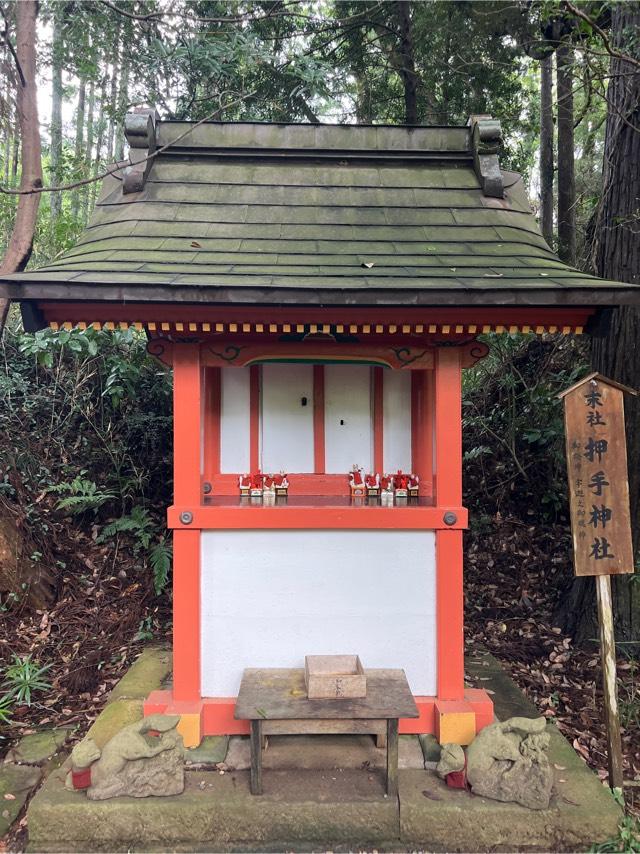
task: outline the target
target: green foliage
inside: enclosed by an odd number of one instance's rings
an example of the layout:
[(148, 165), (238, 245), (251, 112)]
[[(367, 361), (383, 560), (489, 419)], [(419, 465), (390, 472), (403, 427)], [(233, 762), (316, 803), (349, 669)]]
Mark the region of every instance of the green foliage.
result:
[(83, 470), (80, 475), (69, 482), (65, 482), (49, 487), (50, 492), (61, 494), (66, 494), (66, 497), (58, 501), (56, 508), (60, 510), (67, 510), (72, 514), (79, 514), (89, 510), (95, 512), (106, 503), (115, 498), (115, 492), (101, 490), (96, 483), (81, 476), (87, 472)]
[(11, 714), (14, 703), (14, 697), (10, 694), (6, 694), (0, 697), (0, 725), (5, 725), (11, 722)]
[(44, 678), (44, 674), (52, 668), (51, 664), (40, 666), (32, 660), (31, 655), (22, 656), (13, 655), (13, 663), (6, 668), (3, 687), (8, 689), (8, 695), (15, 703), (30, 706), (32, 702), (32, 694), (36, 692), (45, 691), (51, 687), (50, 683)]
[(112, 538), (119, 533), (131, 533), (134, 539), (136, 551), (140, 549), (148, 549), (153, 534), (156, 530), (156, 526), (149, 513), (144, 507), (136, 505), (128, 516), (124, 516), (106, 525), (97, 539), (98, 542), (104, 542)]
[[(93, 329), (23, 334), (14, 314), (0, 344), (0, 355), (5, 368), (0, 374), (0, 431), (5, 438), (0, 465), (0, 495), (26, 517), (33, 540), (30, 551), (40, 564), (65, 567), (60, 555), (51, 553), (51, 526), (59, 525), (60, 513), (69, 515), (68, 528), (84, 531), (93, 523), (94, 538), (127, 560), (140, 574), (150, 591), (163, 592), (170, 573), (170, 549), (165, 539), (165, 510), (171, 496), (171, 375), (146, 353), (145, 338), (137, 332), (98, 332)], [(20, 599), (17, 593), (2, 599), (0, 610), (18, 607)], [(54, 502), (59, 514), (49, 512)]]
[[(470, 114), (489, 113), (502, 118), (510, 151), (517, 152), (523, 131), (531, 123), (523, 104), (528, 93), (522, 83), (530, 61), (515, 39), (509, 36), (513, 17), (522, 27), (526, 23), (526, 10), (513, 4), (495, 3), (430, 2), (410, 4), (410, 35), (417, 88), (417, 120), (424, 124), (464, 124)], [(334, 59), (336, 86), (342, 90), (340, 119), (344, 121), (402, 123), (407, 120), (403, 76), (406, 72), (406, 62), (401, 52), (403, 27), (397, 4), (338, 0), (334, 5), (333, 21), (343, 21), (340, 25), (329, 20), (328, 27), (333, 36), (329, 48)], [(323, 32), (311, 41), (316, 50), (326, 49), (327, 35)]]
[(152, 640), (154, 636), (153, 629), (153, 618), (149, 615), (141, 620), (138, 630), (134, 638), (135, 641), (147, 641)]
[(590, 852), (640, 852), (640, 822), (637, 817), (629, 816), (625, 816), (619, 826), (619, 831), (617, 837), (595, 845), (590, 848)]
[(586, 369), (584, 345), (570, 339), (550, 336), (542, 341), (533, 335), (487, 335), (485, 340), (490, 346), (489, 356), (465, 373), (463, 391), (464, 480), (467, 503), (478, 513), (497, 512), (515, 514), (532, 521), (551, 521), (565, 516), (567, 496), (562, 405), (556, 396), (559, 392), (573, 383)]
[[(120, 534), (126, 534), (131, 536), (133, 543), (133, 554), (144, 553), (144, 561), (150, 568), (152, 572), (154, 589), (157, 595), (161, 594), (167, 585), (171, 566), (171, 548), (164, 534), (161, 534), (162, 523), (151, 515), (144, 507), (136, 505), (128, 516), (121, 517), (106, 525), (96, 540), (102, 543), (107, 542)], [(151, 546), (152, 539), (159, 540)]]
[(164, 536), (153, 546), (149, 554), (149, 563), (153, 572), (154, 587), (156, 594), (160, 594), (165, 588), (167, 584), (172, 561), (172, 548)]
[[(619, 700), (620, 718), (622, 726), (627, 730), (636, 730), (640, 735), (640, 683), (638, 679), (640, 667), (640, 662), (632, 655), (626, 652), (627, 664), (630, 670), (630, 679), (620, 683), (619, 692)], [(625, 647), (621, 645), (623, 652)]]
[(25, 354), (35, 356), (39, 364), (46, 367), (53, 367), (55, 354), (65, 348), (70, 352), (95, 356), (98, 352), (98, 337), (96, 332), (90, 328), (83, 331), (74, 329), (70, 331), (64, 330), (54, 331), (48, 328), (29, 335), (23, 336), (19, 345), (20, 351)]

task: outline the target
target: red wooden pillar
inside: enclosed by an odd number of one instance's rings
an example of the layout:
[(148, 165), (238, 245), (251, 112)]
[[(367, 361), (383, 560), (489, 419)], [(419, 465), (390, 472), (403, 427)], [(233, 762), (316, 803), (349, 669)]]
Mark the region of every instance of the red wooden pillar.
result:
[(250, 374), (250, 471), (252, 474), (257, 472), (260, 467), (260, 399), (261, 371), (259, 365), (251, 365), (249, 369)]
[(313, 365), (313, 417), (314, 439), (314, 474), (325, 474), (325, 374), (323, 365)]
[[(200, 530), (185, 528), (174, 529), (173, 538), (173, 701), (200, 702)], [(174, 434), (174, 504), (179, 511), (195, 513), (201, 503), (201, 411), (202, 373), (200, 365), (199, 346), (195, 344), (177, 344), (174, 348), (173, 374)]]
[(208, 367), (203, 369), (204, 386), (203, 393), (203, 439), (204, 443), (203, 456), (204, 461), (203, 472), (203, 480), (211, 483), (215, 475), (220, 474), (220, 448), (221, 384), (221, 369), (217, 367)]
[(373, 367), (373, 374), (373, 471), (384, 475), (384, 461), (383, 457), (384, 441), (384, 369), (380, 367)]
[[(458, 700), (464, 698), (463, 569), (463, 531), (444, 528), (436, 531), (437, 603), (437, 697), (443, 700)], [(462, 434), (461, 411), (461, 368), (460, 351), (455, 346), (437, 349), (435, 372), (435, 476), (436, 482), (435, 503), (444, 515), (449, 508), (459, 508), (462, 504)]]
[(434, 433), (433, 370), (412, 370), (411, 375), (411, 429), (412, 471), (418, 474), (420, 478), (420, 493), (425, 496), (434, 496), (433, 464), (434, 448)]

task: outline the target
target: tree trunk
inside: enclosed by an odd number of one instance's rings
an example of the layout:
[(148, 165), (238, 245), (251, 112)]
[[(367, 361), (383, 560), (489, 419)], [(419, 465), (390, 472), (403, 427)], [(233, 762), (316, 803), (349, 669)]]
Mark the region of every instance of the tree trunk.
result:
[(115, 152), (115, 159), (121, 162), (124, 158), (124, 118), (128, 108), (129, 64), (129, 55), (125, 48), (126, 43), (123, 39), (123, 61), (121, 71), (119, 89), (117, 100), (117, 118)]
[(113, 43), (113, 52), (111, 66), (111, 71), (109, 101), (108, 129), (106, 151), (105, 159), (109, 162), (113, 161), (114, 153), (115, 134), (116, 126), (116, 117), (118, 90), (118, 70), (120, 66), (121, 32), (120, 24), (118, 21)]
[[(63, 87), (62, 77), (63, 55), (63, 4), (55, 4), (53, 11), (52, 68), (52, 105), (50, 135), (50, 171), (51, 181), (54, 186), (62, 183), (61, 167), (62, 155), (62, 109)], [(60, 193), (51, 193), (50, 198), (50, 211), (53, 228), (61, 211), (62, 197)]]
[[(607, 97), (608, 107), (603, 166), (603, 188), (594, 227), (594, 241), (592, 249), (593, 268), (596, 275), (613, 280), (640, 283), (640, 235), (638, 205), (640, 190), (640, 73), (637, 67), (612, 57)], [(606, 337), (595, 337), (592, 344), (592, 368), (633, 388), (640, 389), (640, 310), (630, 307), (613, 309), (610, 328)], [(625, 399), (631, 515), (636, 555), (640, 544), (640, 401), (627, 395)], [(616, 634), (620, 640), (637, 641), (640, 637), (640, 585), (631, 582), (632, 576), (620, 576), (613, 579)], [(625, 39), (640, 30), (640, 4), (614, 4), (612, 11), (612, 38), (614, 47), (630, 54), (635, 48)], [(574, 582), (570, 597), (575, 609), (573, 617), (578, 638), (593, 637), (593, 586), (579, 579)], [(636, 46), (634, 54), (640, 58), (640, 52)]]
[(418, 78), (415, 68), (414, 48), (412, 31), (410, 3), (406, 0), (396, 0), (396, 13), (400, 38), (400, 46), (398, 52), (399, 66), (398, 70), (402, 80), (404, 89), (405, 117), (405, 124), (414, 125), (418, 123), (417, 91), (418, 87)]
[(109, 107), (108, 128), (105, 158), (107, 162), (111, 162), (114, 157), (115, 131), (116, 127), (117, 77), (117, 66), (114, 62), (112, 66), (111, 77), (109, 101)]
[[(94, 130), (95, 90), (95, 82), (91, 80), (89, 86), (89, 90), (87, 106), (86, 131), (86, 136), (84, 160), (84, 172), (87, 177), (91, 174), (93, 158)], [(90, 191), (89, 186), (85, 185), (82, 189), (81, 197), (82, 201), (81, 205), (83, 221), (86, 225), (88, 214)]]
[(553, 196), (554, 174), (554, 133), (552, 99), (553, 54), (551, 52), (541, 60), (540, 67), (541, 76), (540, 95), (541, 107), (540, 130), (540, 215), (542, 232), (545, 239), (551, 247), (553, 243), (553, 219), (554, 201)]
[[(96, 146), (92, 172), (92, 176), (96, 178), (99, 173), (102, 163), (106, 124), (105, 110), (107, 90), (107, 76), (105, 71), (101, 85), (99, 101), (100, 101), (97, 129)], [(91, 203), (87, 212), (87, 219), (93, 209), (98, 194), (99, 186), (99, 182), (95, 179), (90, 187), (89, 199)]]
[[(76, 114), (76, 130), (74, 156), (74, 170), (77, 174), (77, 177), (84, 177), (83, 162), (84, 131), (85, 113), (86, 89), (86, 80), (81, 77), (79, 86), (77, 107)], [(77, 220), (80, 208), (81, 194), (80, 189), (77, 188), (72, 191), (71, 202), (72, 219)]]
[(364, 72), (359, 71), (355, 71), (354, 76), (356, 88), (355, 106), (356, 112), (356, 124), (373, 124), (373, 117), (371, 109), (371, 95), (370, 88), (367, 84), (366, 78)]
[(573, 50), (567, 43), (561, 43), (557, 50), (557, 115), (558, 137), (557, 143), (558, 157), (558, 252), (560, 259), (574, 266), (576, 255), (575, 171), (574, 154), (574, 126), (573, 87)]
[[(20, 188), (26, 190), (42, 187), (42, 165), (37, 103), (36, 62), (36, 26), (38, 3), (33, 0), (24, 0), (15, 6), (16, 24), (16, 53), (19, 66), (17, 78), (16, 108), (22, 143), (22, 163)], [(34, 234), (40, 198), (40, 193), (20, 195), (14, 225), (5, 256), (0, 264), (0, 274), (7, 274), (23, 270), (26, 266), (32, 253)], [(8, 301), (0, 300), (0, 332), (4, 324), (8, 308)]]

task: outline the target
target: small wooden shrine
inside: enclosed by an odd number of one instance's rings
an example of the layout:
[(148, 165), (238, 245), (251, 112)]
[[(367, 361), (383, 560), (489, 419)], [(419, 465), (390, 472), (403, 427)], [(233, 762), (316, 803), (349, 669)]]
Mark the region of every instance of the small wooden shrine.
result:
[(174, 542), (174, 687), (149, 696), (145, 712), (178, 712), (186, 744), (197, 744), (203, 735), (248, 732), (248, 721), (234, 719), (235, 702), (244, 668), (302, 667), (306, 654), (358, 653), (365, 667), (404, 669), (421, 716), (400, 721), (400, 732), (435, 732), (441, 740), (468, 743), (493, 717), (491, 698), (482, 690), (465, 688), (463, 654), (463, 536), (468, 516), (462, 502), (461, 372), (486, 354), (482, 332), (579, 333), (602, 324), (606, 306), (637, 301), (639, 287), (595, 279), (562, 264), (541, 237), (519, 175), (498, 168), (499, 122), (474, 116), (466, 127), (392, 127), (164, 122), (145, 110), (125, 120), (131, 160), (105, 181), (93, 218), (75, 248), (44, 268), (4, 278), (0, 294), (21, 302), (25, 328), (135, 328), (147, 334), (149, 352), (173, 368), (174, 384), (174, 503), (167, 511)]

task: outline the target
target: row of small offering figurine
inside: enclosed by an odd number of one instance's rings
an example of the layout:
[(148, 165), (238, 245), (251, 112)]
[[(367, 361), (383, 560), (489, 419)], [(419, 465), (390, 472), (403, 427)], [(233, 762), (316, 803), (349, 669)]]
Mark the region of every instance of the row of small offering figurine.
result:
[(282, 472), (275, 474), (266, 474), (259, 471), (254, 474), (245, 474), (239, 476), (239, 487), (241, 496), (256, 498), (276, 496), (287, 496), (289, 486), (288, 475)]
[[(417, 498), (419, 494), (419, 477), (415, 474), (408, 474), (399, 470), (394, 474), (364, 474), (362, 468), (355, 465), (348, 475), (351, 498), (378, 497), (389, 502), (396, 498)], [(254, 498), (273, 497), (284, 497), (288, 495), (289, 484), (288, 475), (283, 472), (275, 474), (258, 473), (240, 475), (238, 482), (241, 496)]]
[(388, 501), (394, 498), (417, 498), (419, 494), (419, 475), (405, 473), (399, 470), (394, 474), (363, 474), (363, 469), (355, 465), (349, 475), (349, 482), (351, 497), (380, 497)]

